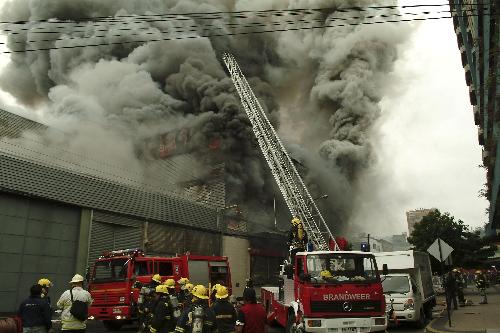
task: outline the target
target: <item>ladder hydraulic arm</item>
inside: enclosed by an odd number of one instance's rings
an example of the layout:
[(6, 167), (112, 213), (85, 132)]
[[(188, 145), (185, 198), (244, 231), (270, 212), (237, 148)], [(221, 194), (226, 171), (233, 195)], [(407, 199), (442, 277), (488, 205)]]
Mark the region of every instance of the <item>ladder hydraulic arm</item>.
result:
[(244, 109), (250, 119), (254, 133), (256, 137), (261, 150), (268, 164), (289, 209), (292, 216), (296, 216), (301, 220), (311, 242), (313, 243), (315, 250), (329, 250), (328, 237), (334, 242), (336, 251), (338, 247), (332, 234), (305, 185), (301, 177), (282, 143), (237, 63), (233, 55), (226, 53), (223, 56), (223, 60), (231, 76), (232, 80), (239, 95)]

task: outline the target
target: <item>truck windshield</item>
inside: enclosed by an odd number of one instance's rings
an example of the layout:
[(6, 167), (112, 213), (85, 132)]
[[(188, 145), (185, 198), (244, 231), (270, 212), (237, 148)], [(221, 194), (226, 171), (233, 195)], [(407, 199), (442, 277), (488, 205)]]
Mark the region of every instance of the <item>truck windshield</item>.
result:
[(352, 282), (372, 282), (378, 280), (377, 269), (375, 261), (373, 257), (358, 255), (340, 254), (331, 253), (327, 254), (307, 255), (307, 271), (312, 283), (327, 283)]
[(128, 265), (131, 259), (121, 258), (99, 261), (95, 262), (95, 268), (93, 280), (94, 283), (104, 282), (108, 282), (125, 281), (127, 276)]
[(382, 283), (383, 289), (384, 294), (401, 293), (408, 293), (410, 289), (409, 288), (409, 281), (407, 277), (405, 276), (386, 276), (385, 281), (384, 279)]

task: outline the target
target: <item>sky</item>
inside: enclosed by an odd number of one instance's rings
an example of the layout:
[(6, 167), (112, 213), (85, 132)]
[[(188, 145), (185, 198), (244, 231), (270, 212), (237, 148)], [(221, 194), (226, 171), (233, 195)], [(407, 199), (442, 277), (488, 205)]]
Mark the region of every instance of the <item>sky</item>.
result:
[[(378, 200), (368, 201), (360, 210), (357, 220), (370, 219), (373, 226), (391, 225), (391, 230), (366, 230), (381, 235), (398, 233), (407, 231), (405, 212), (412, 209), (434, 207), (449, 213), (474, 228), (482, 226), (487, 220), (486, 210), (488, 201), (477, 196), (486, 181), (485, 171), (481, 167), (481, 146), (479, 145), (463, 69), (451, 19), (435, 21), (428, 21), (417, 24), (408, 41), (399, 48), (400, 55), (391, 77), (395, 83), (386, 93), (381, 103), (382, 115), (375, 128), (377, 138), (374, 143), (377, 159), (375, 170), (389, 175), (387, 183), (378, 185), (375, 190)], [(12, 112), (37, 118), (31, 110), (23, 110), (10, 95), (0, 90), (0, 106)], [(8, 55), (0, 54), (0, 72), (9, 60)], [(402, 4), (414, 3), (414, 0), (403, 0)], [(0, 0), (1, 7), (6, 0)], [(0, 53), (4, 48), (0, 44)]]

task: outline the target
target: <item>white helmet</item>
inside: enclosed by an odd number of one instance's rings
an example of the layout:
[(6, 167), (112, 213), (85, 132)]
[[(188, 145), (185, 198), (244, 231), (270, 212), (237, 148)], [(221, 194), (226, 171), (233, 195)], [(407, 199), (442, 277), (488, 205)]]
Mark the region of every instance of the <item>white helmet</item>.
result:
[(79, 274), (75, 274), (72, 279), (69, 283), (76, 283), (83, 282), (84, 280), (83, 276)]

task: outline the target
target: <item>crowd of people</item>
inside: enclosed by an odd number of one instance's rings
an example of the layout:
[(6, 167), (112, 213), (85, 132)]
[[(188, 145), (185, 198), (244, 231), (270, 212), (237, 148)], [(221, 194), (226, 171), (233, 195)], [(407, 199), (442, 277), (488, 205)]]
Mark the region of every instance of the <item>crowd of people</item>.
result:
[[(160, 275), (156, 274), (151, 277), (151, 282), (145, 286), (141, 286), (138, 305), (139, 333), (216, 333), (264, 333), (266, 325), (266, 313), (262, 305), (257, 303), (256, 293), (250, 283), (243, 292), (243, 304), (237, 303), (235, 295), (230, 295), (227, 287), (221, 284), (216, 284), (209, 289), (202, 284), (194, 285), (187, 278), (162, 280)], [(21, 303), (18, 314), (23, 324), (23, 333), (46, 333), (52, 331), (52, 313), (49, 292), (52, 284), (48, 279), (44, 278), (30, 288), (30, 296)], [(88, 308), (92, 302), (91, 294), (83, 289), (84, 278), (77, 273), (70, 282), (70, 288), (62, 294), (56, 304), (61, 311), (61, 329), (64, 333), (85, 332), (88, 313)]]
[[(464, 294), (464, 289), (469, 285), (474, 285), (481, 296), (481, 300), (479, 304), (488, 304), (486, 290), (489, 284), (492, 279), (491, 273), (479, 269), (472, 272), (471, 271), (459, 268), (455, 268), (447, 274), (446, 273), (443, 283), (445, 289), (447, 305), (448, 307), (456, 309), (460, 306), (462, 307), (468, 304)], [(492, 278), (496, 281), (496, 276)]]

